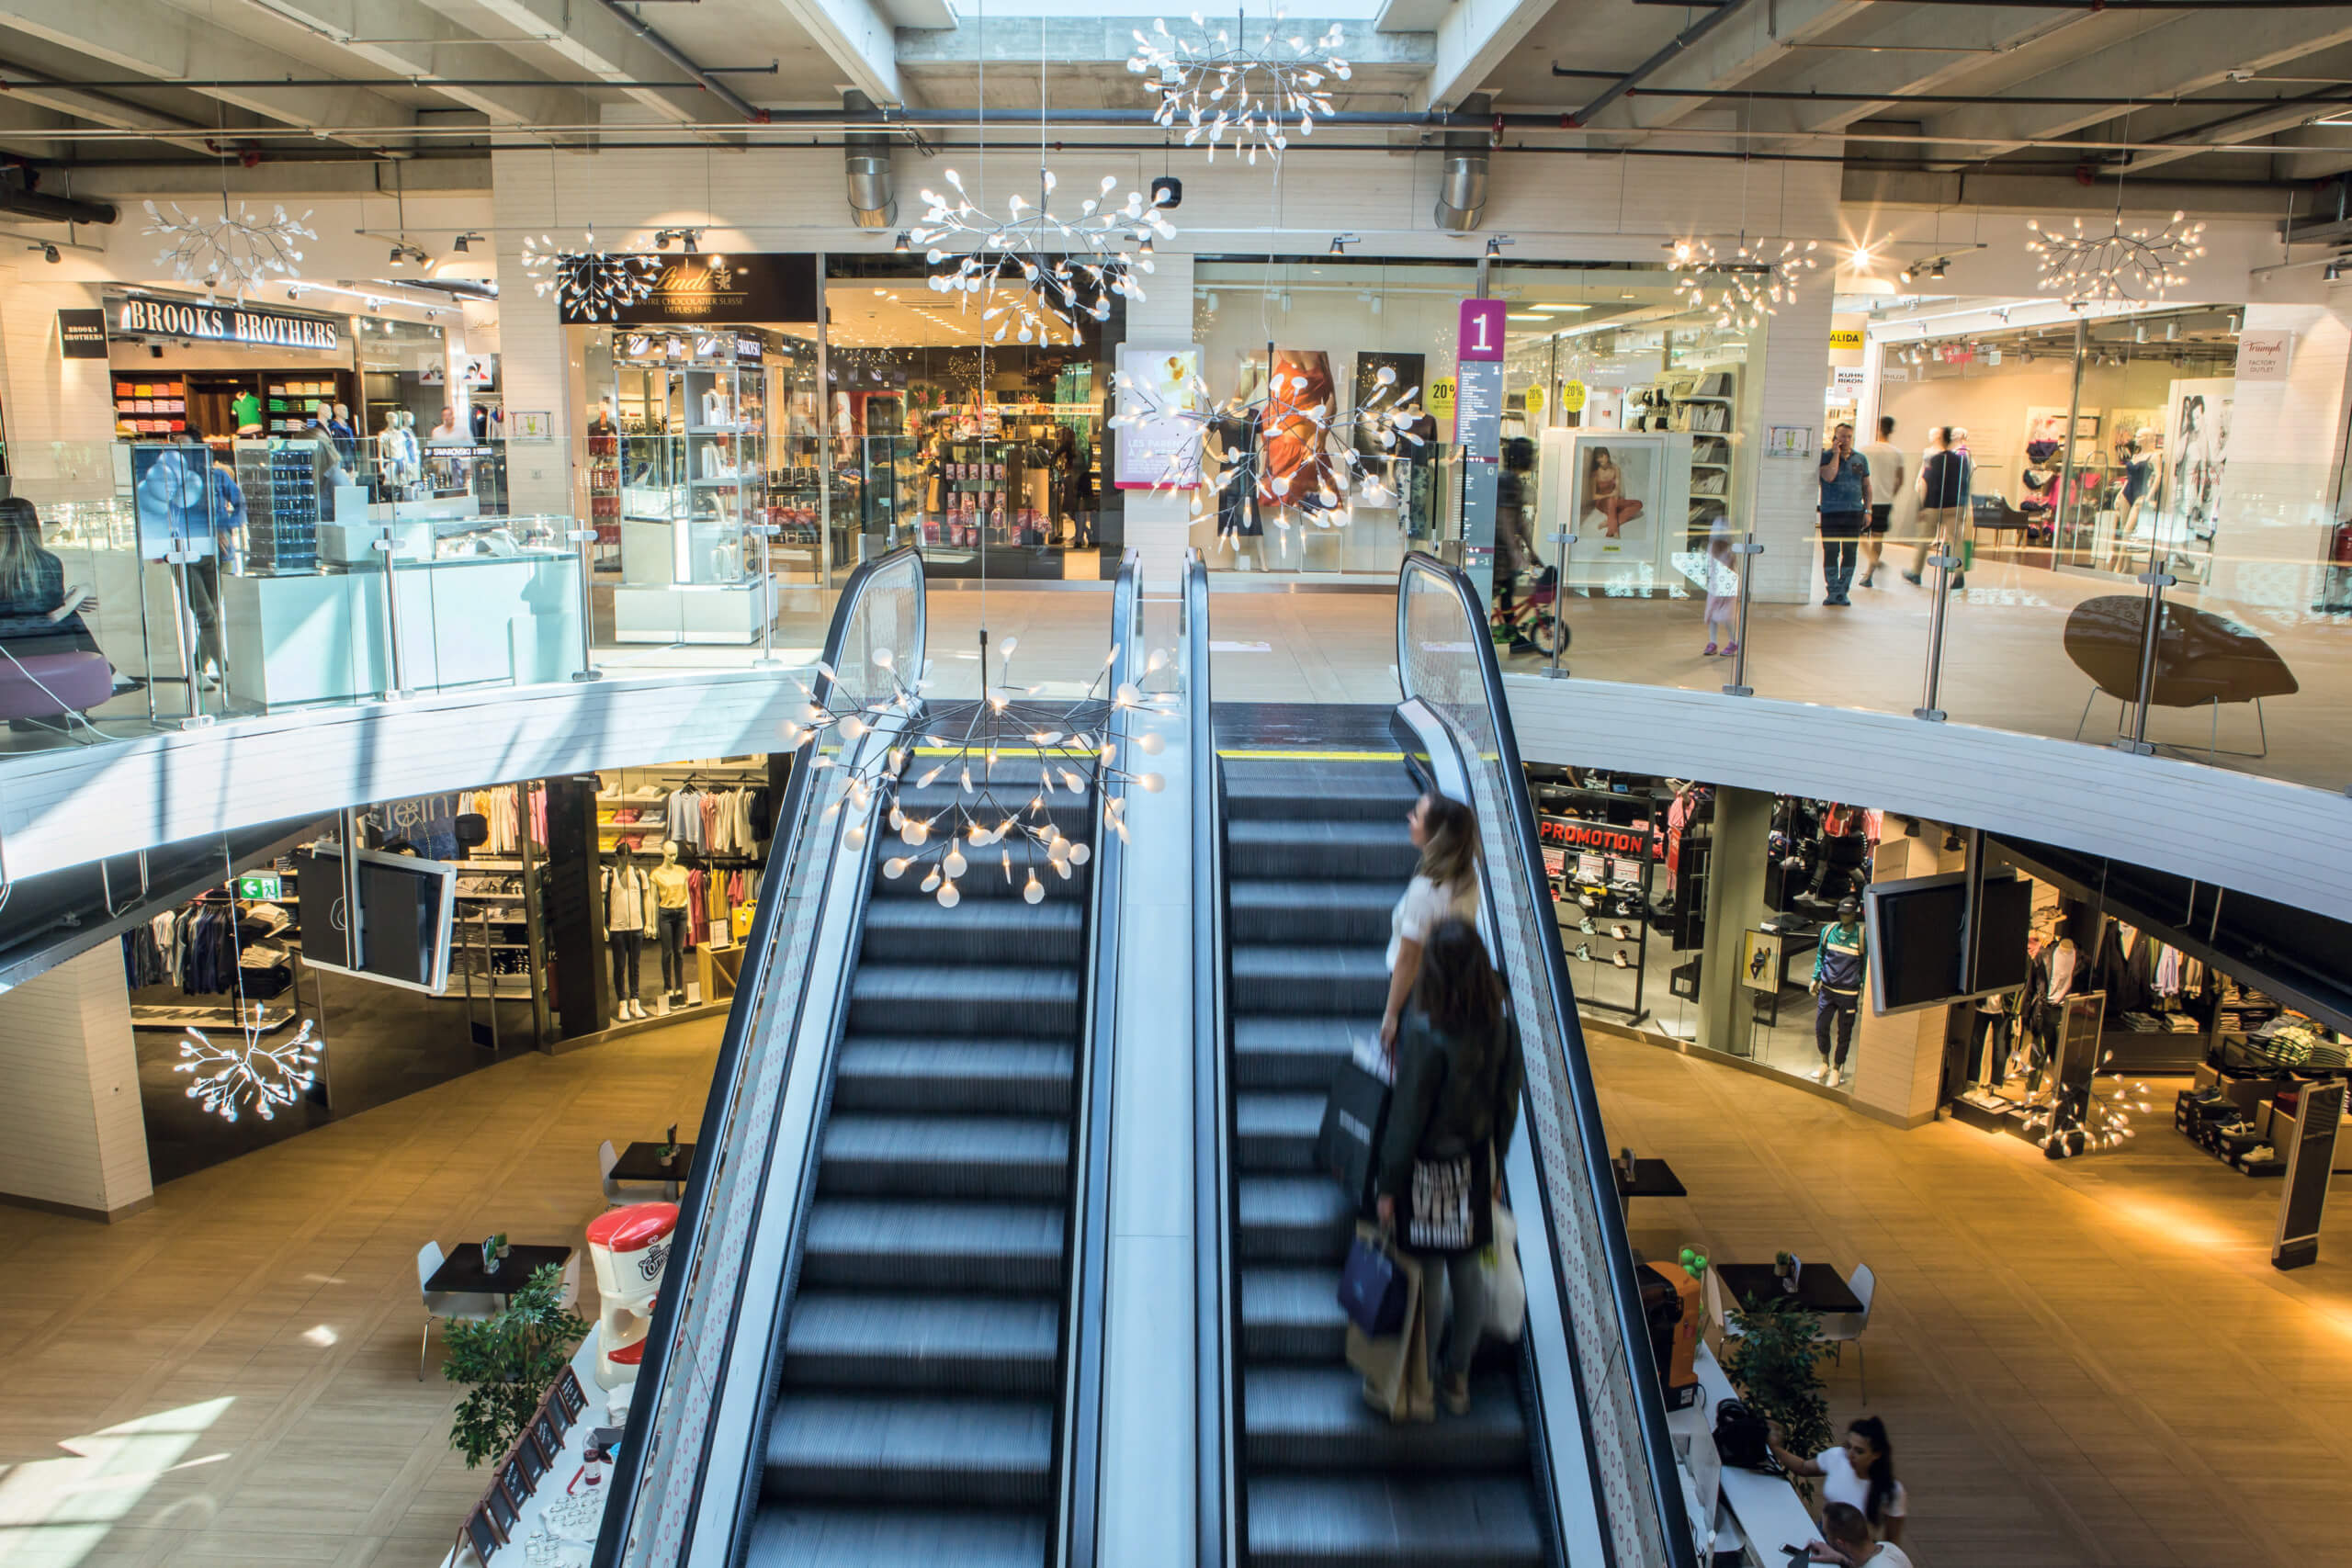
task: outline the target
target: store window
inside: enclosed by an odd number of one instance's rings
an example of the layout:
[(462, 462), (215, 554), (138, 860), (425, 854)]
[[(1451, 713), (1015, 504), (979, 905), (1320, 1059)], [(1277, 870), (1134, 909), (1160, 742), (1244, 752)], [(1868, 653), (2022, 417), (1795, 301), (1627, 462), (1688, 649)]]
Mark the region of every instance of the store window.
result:
[(1024, 580), (1098, 579), (1114, 575), (1124, 541), (1124, 508), (1102, 469), (1111, 362), (1125, 332), (1125, 300), (1112, 294), (1102, 321), (1081, 314), (1076, 330), (1024, 344), (988, 315), (984, 297), (933, 292), (920, 257), (833, 257), (825, 288), (828, 325), (824, 387), (839, 505), (868, 554), (901, 542), (921, 549), (930, 576)]

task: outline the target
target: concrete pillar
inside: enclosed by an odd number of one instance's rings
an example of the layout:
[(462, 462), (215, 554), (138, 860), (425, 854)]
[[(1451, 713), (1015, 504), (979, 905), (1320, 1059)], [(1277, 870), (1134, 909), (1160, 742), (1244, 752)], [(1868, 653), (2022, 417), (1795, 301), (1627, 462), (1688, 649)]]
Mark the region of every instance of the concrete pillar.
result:
[[(1126, 547), (1140, 553), (1139, 566), (1148, 592), (1166, 592), (1180, 580), (1183, 553), (1190, 540), (1193, 491), (1124, 491)], [(1133, 349), (1184, 348), (1196, 343), (1193, 323), (1193, 259), (1192, 254), (1161, 253), (1155, 257), (1156, 270), (1147, 281), (1147, 299), (1126, 301), (1125, 343)], [(1115, 482), (1115, 460), (1102, 463), (1106, 482)], [(1114, 448), (1117, 432), (1105, 431), (1097, 438)]]
[[(1829, 378), (1828, 346), (1833, 294), (1826, 279), (1809, 274), (1797, 297), (1768, 319), (1759, 366), (1752, 350), (1748, 374), (1762, 378), (1756, 427), (1740, 433), (1758, 457), (1755, 463), (1754, 531), (1765, 553), (1753, 558), (1751, 597), (1758, 603), (1806, 604), (1818, 581), (1817, 545), (1818, 464), (1813, 460), (1826, 440), (1824, 392)], [(1812, 432), (1806, 450), (1799, 457), (1771, 458), (1759, 456), (1773, 427), (1793, 427)]]
[[(1890, 1016), (1876, 1014), (1866, 995), (1857, 1025), (1853, 1059), (1852, 1100), (1857, 1109), (1901, 1127), (1917, 1126), (1934, 1119), (1950, 1009), (1939, 1007)], [(1922, 823), (1918, 837), (1903, 836), (1897, 817), (1886, 818), (1889, 838), (1880, 844), (1871, 867), (1874, 884), (1965, 869), (1963, 853), (1941, 850), (1946, 829), (1934, 823)]]
[(9, 1046), (0, 1057), (0, 1201), (79, 1217), (114, 1221), (151, 1206), (153, 1191), (127, 985), (120, 945), (109, 940), (0, 996), (0, 1036)]
[(1749, 1047), (1752, 995), (1739, 981), (1742, 934), (1763, 917), (1770, 840), (1775, 799), (1770, 793), (1724, 786), (1716, 789), (1706, 893), (1706, 958), (1701, 973), (1699, 1043), (1704, 1047), (1745, 1055)]

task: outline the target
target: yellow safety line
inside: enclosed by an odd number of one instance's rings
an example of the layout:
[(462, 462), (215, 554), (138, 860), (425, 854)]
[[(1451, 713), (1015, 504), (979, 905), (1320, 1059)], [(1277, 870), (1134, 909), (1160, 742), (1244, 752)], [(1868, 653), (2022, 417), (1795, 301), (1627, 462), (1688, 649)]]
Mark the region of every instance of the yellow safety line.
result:
[(1282, 750), (1220, 750), (1218, 753), (1223, 758), (1256, 760), (1294, 759), (1327, 761), (1396, 761), (1404, 760), (1402, 751)]

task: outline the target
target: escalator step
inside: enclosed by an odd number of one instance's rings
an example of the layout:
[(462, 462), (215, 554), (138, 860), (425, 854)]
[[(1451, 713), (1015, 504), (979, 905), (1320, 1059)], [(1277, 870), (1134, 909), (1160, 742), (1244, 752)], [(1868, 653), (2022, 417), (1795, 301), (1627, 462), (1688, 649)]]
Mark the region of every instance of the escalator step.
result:
[(1077, 964), (1082, 957), (1085, 909), (1077, 900), (1051, 898), (1033, 906), (1015, 898), (992, 899), (950, 909), (940, 906), (934, 897), (881, 899), (869, 905), (865, 917), (860, 959), (866, 964), (923, 964), (943, 965), (1000, 963), (1009, 953), (1018, 953), (1024, 963)]
[(1233, 820), (1227, 827), (1227, 863), (1248, 868), (1258, 877), (1351, 881), (1378, 881), (1389, 886), (1391, 902), (1412, 874), (1419, 858), (1402, 818), (1389, 823), (1321, 820)]
[(852, 1033), (923, 1037), (975, 1035), (1070, 1040), (1079, 1032), (1080, 976), (1073, 969), (1006, 965), (975, 966), (944, 971), (934, 965), (861, 964), (852, 982), (849, 1025)]
[(1333, 945), (1367, 945), (1385, 950), (1396, 894), (1387, 884), (1376, 882), (1309, 882), (1233, 880), (1228, 893), (1233, 941), (1238, 944), (1272, 943)]
[(937, 1506), (1037, 1506), (1050, 1502), (1054, 1414), (1051, 1403), (881, 1394), (866, 1396), (806, 1393), (777, 1402), (764, 1457), (767, 1495)]
[(1239, 1247), (1242, 1258), (1254, 1261), (1336, 1262), (1344, 1258), (1353, 1232), (1355, 1213), (1345, 1194), (1327, 1176), (1243, 1176), (1238, 1185)]
[(1390, 980), (1383, 947), (1237, 947), (1231, 954), (1232, 1008), (1237, 1014), (1295, 1014), (1354, 1016), (1376, 1021), (1385, 1007)]
[(1419, 794), (1402, 761), (1355, 764), (1280, 761), (1266, 759), (1229, 759), (1226, 765), (1227, 807), (1229, 822), (1305, 818), (1344, 819), (1402, 823)]
[(910, 1564), (954, 1564), (956, 1568), (1046, 1568), (1048, 1530), (1044, 1516), (1035, 1514), (943, 1513), (840, 1508), (797, 1504), (759, 1513), (752, 1528), (746, 1562), (764, 1568), (907, 1568)]
[(1518, 1477), (1329, 1476), (1275, 1472), (1254, 1476), (1248, 1484), (1249, 1552), (1253, 1568), (1333, 1568), (1340, 1564), (1390, 1564), (1418, 1568), (1542, 1568), (1547, 1554), (1526, 1483)]
[(1056, 1200), (1066, 1195), (1069, 1133), (1063, 1122), (1037, 1119), (921, 1116), (888, 1117), (835, 1113), (824, 1132), (819, 1179), (820, 1193)]
[(834, 1107), (854, 1111), (1007, 1112), (1038, 1115), (1068, 1115), (1072, 1100), (1073, 1051), (1068, 1046), (1026, 1040), (955, 1040), (853, 1036), (842, 1043), (833, 1092)]
[(801, 1267), (803, 1285), (813, 1287), (916, 1288), (1012, 1292), (1057, 1290), (1062, 1285), (1066, 1212), (1057, 1206), (989, 1203), (933, 1203), (823, 1198), (811, 1210)]
[(1050, 1397), (1057, 1382), (1059, 1301), (1051, 1296), (1013, 1299), (971, 1296), (902, 1296), (804, 1290), (797, 1296), (787, 1333), (784, 1377), (786, 1386), (910, 1390)]
[(1526, 1463), (1526, 1438), (1513, 1379), (1505, 1374), (1473, 1372), (1470, 1415), (1424, 1423), (1393, 1423), (1363, 1403), (1361, 1374), (1344, 1364), (1334, 1367), (1249, 1366), (1244, 1372), (1245, 1448), (1250, 1464), (1289, 1469), (1393, 1470), (1417, 1472), (1490, 1470), (1522, 1471)]
[(1239, 1096), (1235, 1109), (1242, 1169), (1310, 1171), (1315, 1170), (1315, 1145), (1329, 1097), (1324, 1094), (1307, 1093), (1266, 1094), (1253, 1093)]
[(1243, 1269), (1241, 1295), (1244, 1354), (1250, 1359), (1329, 1364), (1344, 1359), (1347, 1320), (1337, 1298), (1339, 1270), (1330, 1268), (1255, 1267)]
[(1233, 1026), (1237, 1087), (1244, 1091), (1262, 1089), (1308, 1089), (1327, 1094), (1340, 1066), (1350, 1060), (1356, 1039), (1372, 1037), (1377, 1031), (1372, 1019), (1298, 1016), (1237, 1016)]

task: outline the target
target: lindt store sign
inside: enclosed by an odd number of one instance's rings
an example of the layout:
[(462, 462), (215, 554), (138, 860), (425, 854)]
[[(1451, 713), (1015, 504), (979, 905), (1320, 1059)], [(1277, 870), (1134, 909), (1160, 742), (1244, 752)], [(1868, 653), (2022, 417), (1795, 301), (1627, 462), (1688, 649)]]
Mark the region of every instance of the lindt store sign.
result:
[(283, 313), (251, 306), (233, 306), (161, 299), (128, 298), (107, 301), (109, 335), (122, 337), (159, 336), (334, 352), (343, 348), (341, 322), (331, 319)]

